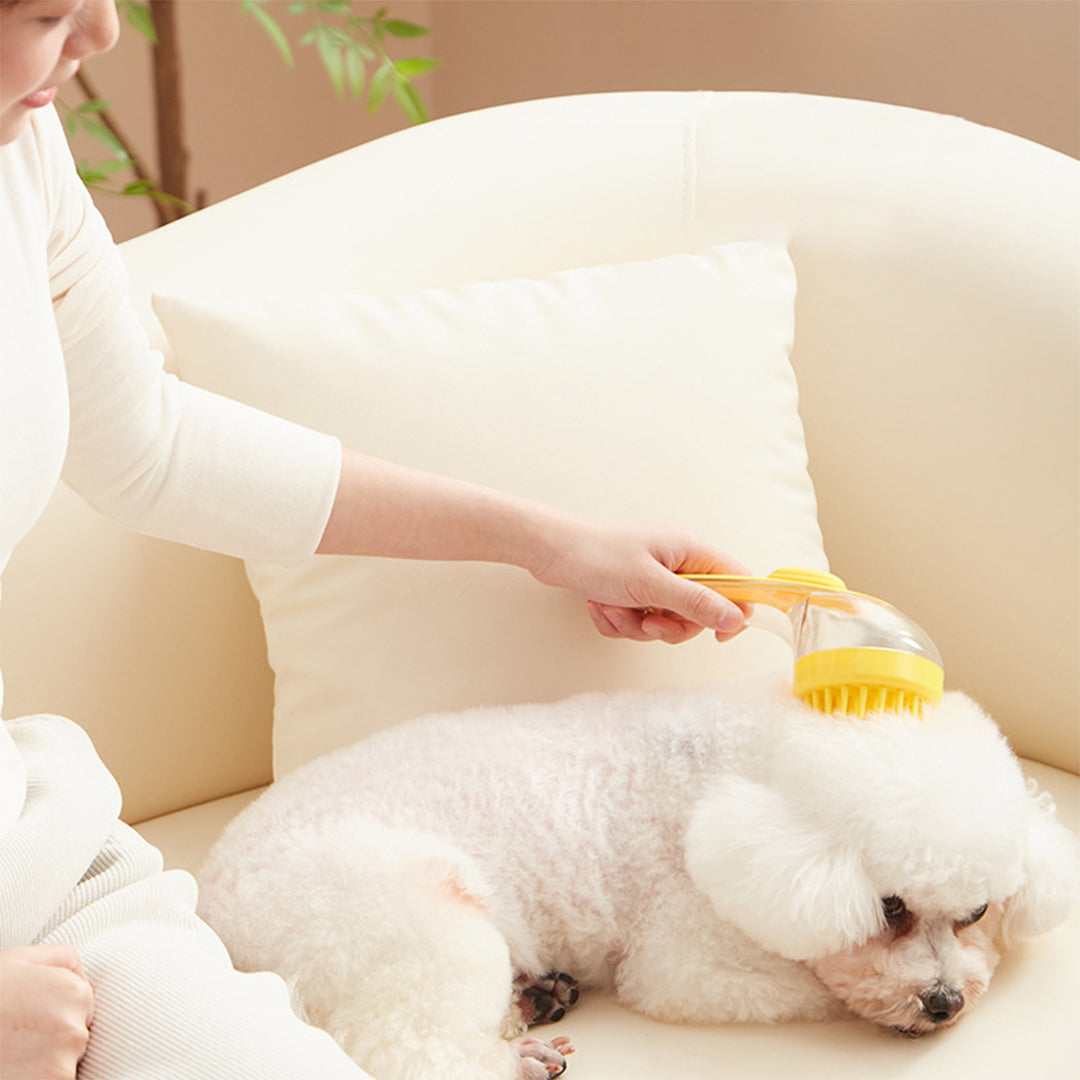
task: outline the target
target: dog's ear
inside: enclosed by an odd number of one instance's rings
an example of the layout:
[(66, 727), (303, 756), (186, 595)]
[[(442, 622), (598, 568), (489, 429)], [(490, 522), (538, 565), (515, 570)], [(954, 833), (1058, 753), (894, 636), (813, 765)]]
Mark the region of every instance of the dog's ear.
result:
[(1069, 830), (1056, 820), (1053, 800), (1048, 793), (1038, 794), (1035, 781), (1030, 781), (1029, 816), (1023, 865), (1024, 881), (1018, 891), (1006, 901), (1001, 929), (1002, 938), (1006, 945), (1047, 931), (1064, 922), (1080, 894), (1080, 855), (1076, 839)]
[(810, 824), (778, 792), (740, 777), (726, 777), (709, 792), (694, 809), (686, 836), (686, 866), (696, 886), (709, 898), (720, 917), (769, 950), (796, 961), (833, 954), (859, 944), (884, 928), (881, 900), (864, 871), (857, 853), (845, 841), (845, 837)]

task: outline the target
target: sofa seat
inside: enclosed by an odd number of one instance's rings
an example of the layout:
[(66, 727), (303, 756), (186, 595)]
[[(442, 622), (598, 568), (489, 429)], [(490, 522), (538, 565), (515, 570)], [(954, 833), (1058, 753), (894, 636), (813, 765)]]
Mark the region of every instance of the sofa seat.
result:
[[(802, 1080), (876, 1080), (880, 1078), (982, 1080), (1020, 1080), (1031, 1076), (1029, 1034), (1040, 1032), (1039, 1080), (1075, 1080), (1080, 1066), (1080, 1028), (1050, 1020), (1075, 1000), (1077, 973), (1080, 969), (1080, 915), (1076, 914), (1065, 926), (1010, 950), (1003, 959), (986, 998), (975, 1012), (956, 1028), (916, 1041), (890, 1034), (859, 1020), (770, 1026), (751, 1024), (710, 1027), (658, 1023), (627, 1011), (608, 994), (587, 993), (563, 1022), (537, 1033), (569, 1036), (577, 1047), (567, 1072), (568, 1080), (700, 1080), (798, 1077)], [(148, 820), (137, 826), (139, 832), (163, 852), (167, 866), (195, 872), (225, 824), (261, 793), (258, 788)], [(1024, 762), (1024, 771), (1055, 798), (1061, 818), (1080, 834), (1080, 778), (1068, 772), (1033, 762)], [(1001, 1039), (996, 1034), (1014, 1027), (1025, 1038)], [(1038, 983), (1027, 977), (1037, 971)]]

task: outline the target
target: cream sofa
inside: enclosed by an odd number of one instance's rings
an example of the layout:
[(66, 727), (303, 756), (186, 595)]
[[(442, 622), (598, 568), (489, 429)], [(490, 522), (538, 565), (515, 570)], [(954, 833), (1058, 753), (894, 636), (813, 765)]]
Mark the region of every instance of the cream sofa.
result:
[[(825, 547), (834, 569), (859, 588), (890, 599), (929, 630), (945, 656), (948, 682), (971, 692), (993, 712), (1030, 770), (1075, 825), (1079, 791), (1078, 598), (1080, 163), (1022, 139), (949, 117), (871, 103), (779, 94), (627, 93), (523, 103), (437, 121), (322, 161), (124, 245), (134, 296), (156, 345), (170, 351), (148, 302), (151, 292), (235, 297), (341, 291), (384, 293), (541, 274), (570, 267), (645, 258), (768, 234), (788, 240), (799, 282), (793, 362)], [(84, 724), (125, 791), (126, 815), (176, 866), (194, 870), (224, 824), (270, 780), (273, 686), (259, 614), (238, 561), (128, 534), (61, 491), (7, 570), (0, 623), (9, 716), (53, 710)], [(1080, 921), (1009, 953), (981, 1007), (958, 1028), (916, 1043), (855, 1022), (778, 1027), (676, 1028), (642, 1020), (603, 998), (588, 998), (560, 1025), (579, 1047), (569, 1073), (581, 1080), (662, 1076), (682, 1080), (718, 1077), (1074, 1077), (1080, 1057)], [(424, 678), (411, 669), (397, 674), (422, 690)]]

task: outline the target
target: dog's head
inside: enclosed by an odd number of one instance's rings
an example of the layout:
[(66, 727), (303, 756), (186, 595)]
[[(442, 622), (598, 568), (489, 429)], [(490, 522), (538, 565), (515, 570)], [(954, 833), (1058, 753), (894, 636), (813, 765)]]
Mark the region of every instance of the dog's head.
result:
[(805, 961), (834, 994), (861, 1016), (916, 1034), (955, 1022), (985, 989), (999, 957), (995, 944), (1046, 931), (1064, 920), (1076, 888), (1075, 842), (1055, 819), (1051, 801), (1030, 789), (998, 729), (971, 700), (951, 693), (923, 718), (893, 714), (856, 720), (825, 717), (787, 702), (764, 710), (767, 749), (747, 775), (724, 775), (696, 806), (686, 837), (687, 870), (721, 916), (763, 947), (791, 959)]

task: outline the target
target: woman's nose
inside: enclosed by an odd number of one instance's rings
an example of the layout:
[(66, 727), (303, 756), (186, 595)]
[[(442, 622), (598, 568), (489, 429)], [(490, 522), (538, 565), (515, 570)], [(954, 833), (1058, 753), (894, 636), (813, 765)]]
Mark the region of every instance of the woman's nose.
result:
[(107, 51), (115, 45), (119, 34), (119, 22), (115, 0), (86, 0), (82, 8), (77, 14), (77, 22), (65, 45), (65, 53), (69, 59), (81, 60), (91, 55)]

